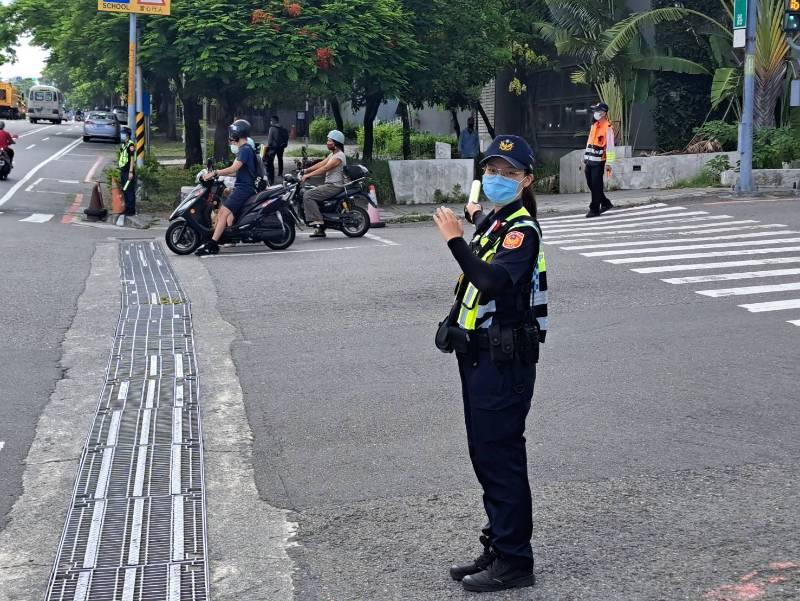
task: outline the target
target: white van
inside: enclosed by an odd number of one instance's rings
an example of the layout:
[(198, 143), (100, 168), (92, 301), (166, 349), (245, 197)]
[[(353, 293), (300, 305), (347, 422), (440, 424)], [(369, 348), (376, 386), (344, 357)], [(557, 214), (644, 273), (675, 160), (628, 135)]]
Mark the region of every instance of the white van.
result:
[(28, 96), (28, 118), (31, 123), (36, 123), (42, 120), (46, 120), (59, 125), (65, 119), (63, 110), (64, 98), (62, 93), (56, 88), (52, 86), (40, 85), (35, 85), (30, 88)]

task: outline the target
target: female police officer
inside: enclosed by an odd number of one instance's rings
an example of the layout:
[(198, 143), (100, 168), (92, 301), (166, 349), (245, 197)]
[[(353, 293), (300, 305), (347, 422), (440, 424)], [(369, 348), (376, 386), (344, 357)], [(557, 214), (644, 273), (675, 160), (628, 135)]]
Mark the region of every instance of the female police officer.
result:
[(471, 246), (463, 238), (463, 223), (447, 208), (438, 209), (433, 219), (463, 272), (457, 287), (456, 300), (447, 321), (442, 324), (437, 335), (437, 346), (446, 352), (455, 350), (460, 371), (469, 452), (474, 470), (484, 492), (483, 500), (488, 519), (480, 539), (484, 546), (484, 553), (472, 563), (451, 567), (450, 573), (466, 590), (482, 592), (530, 586), (535, 582), (531, 544), (532, 512), (524, 433), (526, 419), (532, 399), (540, 332), (531, 304), (532, 281), (536, 278), (540, 251), (540, 230), (535, 220), (536, 206), (532, 188), (533, 151), (523, 138), (509, 135), (495, 138), (482, 161), (484, 166), (483, 191), (495, 208), (485, 216), (478, 204), (468, 203), (466, 210), (477, 228)]

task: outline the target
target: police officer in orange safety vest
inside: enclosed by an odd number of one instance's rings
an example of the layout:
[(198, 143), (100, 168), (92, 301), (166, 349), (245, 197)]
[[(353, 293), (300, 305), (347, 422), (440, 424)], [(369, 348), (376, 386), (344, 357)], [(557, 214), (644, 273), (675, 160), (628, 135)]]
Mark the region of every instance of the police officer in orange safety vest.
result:
[(615, 160), (616, 156), (613, 127), (607, 117), (609, 108), (607, 104), (601, 102), (590, 107), (593, 112), (593, 123), (588, 140), (584, 157), (586, 181), (591, 192), (591, 202), (586, 217), (589, 218), (598, 216), (609, 209), (613, 208), (611, 201), (605, 196), (603, 176), (605, 172), (610, 178), (611, 172), (611, 165)]

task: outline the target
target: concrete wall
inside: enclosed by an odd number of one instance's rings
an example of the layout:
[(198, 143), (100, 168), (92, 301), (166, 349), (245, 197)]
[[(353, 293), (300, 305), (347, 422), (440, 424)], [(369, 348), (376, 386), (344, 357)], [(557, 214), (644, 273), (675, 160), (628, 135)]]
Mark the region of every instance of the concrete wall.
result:
[(435, 159), (428, 160), (388, 161), (397, 204), (416, 204), (433, 202), (435, 190), (439, 189), (444, 194), (450, 194), (455, 186), (459, 184), (462, 193), (468, 194), (474, 177), (474, 163), (472, 159)]
[[(800, 169), (755, 169), (753, 172), (753, 178), (754, 182), (758, 188), (767, 188), (791, 190), (800, 190)], [(738, 183), (739, 173), (735, 171), (731, 170), (723, 173), (721, 177), (721, 182), (724, 186), (733, 187)]]
[[(652, 189), (663, 189), (673, 187), (676, 183), (699, 175), (707, 162), (720, 155), (727, 155), (731, 164), (735, 164), (739, 159), (738, 152), (673, 155), (646, 157), (631, 157), (628, 149), (626, 158), (619, 158), (620, 153), (618, 148), (618, 158), (612, 169), (612, 177), (608, 183), (610, 188), (623, 190)], [(560, 161), (560, 192), (567, 193), (588, 192), (583, 169), (583, 149), (565, 155)]]

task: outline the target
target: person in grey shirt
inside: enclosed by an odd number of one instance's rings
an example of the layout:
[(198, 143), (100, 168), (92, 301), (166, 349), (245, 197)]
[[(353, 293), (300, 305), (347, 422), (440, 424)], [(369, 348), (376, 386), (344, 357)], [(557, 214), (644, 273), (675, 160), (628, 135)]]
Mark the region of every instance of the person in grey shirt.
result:
[(461, 131), (458, 143), (458, 148), (461, 158), (476, 158), (480, 152), (480, 145), (479, 136), (475, 126), (474, 117), (469, 117), (467, 121), (467, 129)]
[(303, 203), (306, 219), (315, 230), (310, 237), (314, 238), (322, 238), (326, 237), (323, 217), (319, 205), (324, 201), (342, 192), (344, 188), (344, 168), (346, 164), (346, 157), (344, 151), (345, 138), (343, 132), (336, 130), (331, 130), (328, 135), (326, 147), (332, 152), (324, 160), (304, 171), (301, 181), (305, 182), (310, 178), (325, 174), (325, 180), (323, 184), (305, 192)]

